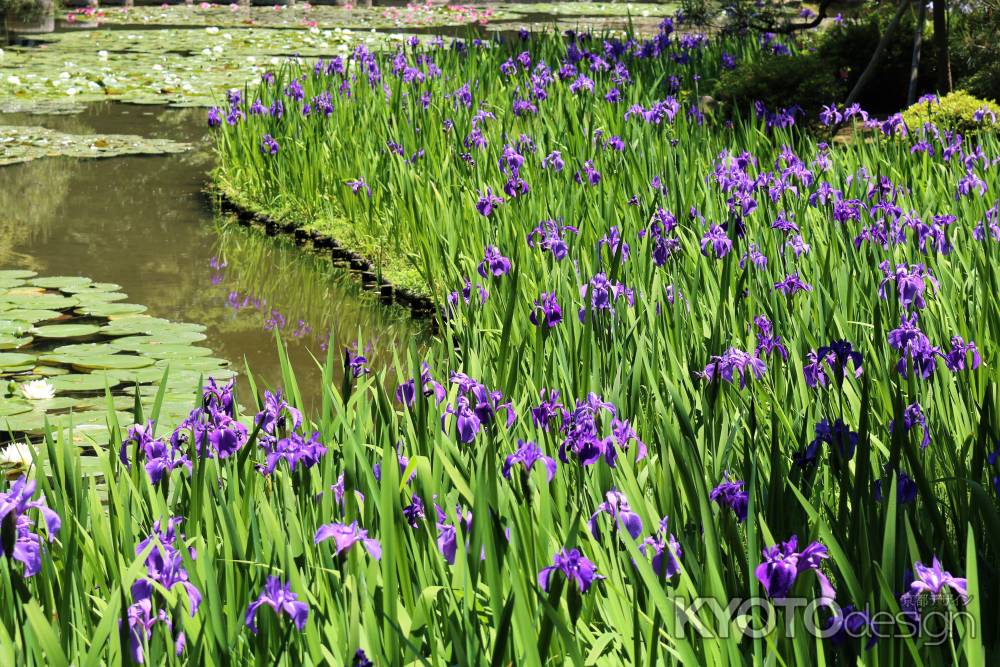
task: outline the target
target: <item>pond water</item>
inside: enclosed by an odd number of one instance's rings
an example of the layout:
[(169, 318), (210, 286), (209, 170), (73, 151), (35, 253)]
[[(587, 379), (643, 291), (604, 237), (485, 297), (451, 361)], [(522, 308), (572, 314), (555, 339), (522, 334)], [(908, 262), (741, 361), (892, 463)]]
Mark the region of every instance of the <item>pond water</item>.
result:
[[(0, 124), (34, 125), (71, 133), (115, 133), (191, 142), (195, 149), (175, 155), (129, 156), (87, 160), (51, 157), (0, 169), (0, 268), (32, 269), (42, 275), (77, 275), (121, 285), (131, 302), (145, 304), (150, 315), (207, 326), (204, 344), (242, 373), (249, 366), (258, 382), (272, 387), (280, 382), (274, 330), (285, 340), (304, 395), (318, 396), (320, 374), (315, 359), (324, 359), (327, 335), (333, 337), (336, 352), (360, 338), (373, 350), (367, 356), (376, 364), (391, 366), (393, 352), (428, 337), (426, 323), (412, 319), (404, 308), (383, 305), (349, 273), (282, 240), (268, 237), (256, 229), (243, 227), (218, 215), (204, 190), (213, 161), (206, 135), (204, 110), (105, 103), (89, 106), (84, 113), (64, 116), (0, 114)], [(241, 388), (248, 389), (244, 375), (240, 375)]]

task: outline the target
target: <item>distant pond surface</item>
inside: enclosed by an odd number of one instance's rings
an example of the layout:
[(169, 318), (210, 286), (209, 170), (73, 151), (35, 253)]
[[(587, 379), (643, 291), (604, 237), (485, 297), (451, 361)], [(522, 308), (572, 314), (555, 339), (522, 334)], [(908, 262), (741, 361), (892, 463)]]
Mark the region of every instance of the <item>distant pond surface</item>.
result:
[(318, 397), (320, 374), (315, 360), (324, 360), (327, 336), (333, 336), (336, 355), (360, 337), (371, 349), (367, 355), (374, 365), (392, 366), (393, 350), (403, 353), (413, 339), (419, 343), (428, 336), (426, 323), (413, 320), (405, 309), (382, 304), (344, 270), (287, 242), (219, 218), (203, 190), (213, 162), (203, 110), (107, 103), (90, 105), (84, 113), (71, 115), (0, 114), (0, 124), (38, 126), (74, 134), (129, 134), (191, 143), (196, 148), (179, 154), (92, 159), (48, 158), (0, 168), (0, 269), (30, 269), (42, 276), (80, 276), (121, 285), (130, 302), (146, 305), (151, 316), (205, 325), (206, 345), (240, 372), (241, 389), (249, 389), (243, 370), (249, 367), (260, 385), (275, 386), (281, 382), (274, 334), (277, 329), (286, 343), (304, 396)]

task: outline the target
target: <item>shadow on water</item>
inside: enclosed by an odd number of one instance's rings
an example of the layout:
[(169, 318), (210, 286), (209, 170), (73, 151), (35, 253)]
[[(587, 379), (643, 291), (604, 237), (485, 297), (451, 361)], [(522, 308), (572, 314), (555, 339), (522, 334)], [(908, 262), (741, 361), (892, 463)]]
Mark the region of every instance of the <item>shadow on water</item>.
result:
[[(373, 349), (367, 356), (376, 365), (392, 366), (393, 349), (402, 353), (415, 337), (421, 345), (428, 337), (425, 326), (397, 307), (382, 305), (350, 275), (321, 258), (306, 254), (291, 244), (219, 218), (203, 191), (212, 162), (202, 110), (101, 103), (73, 116), (0, 115), (0, 124), (40, 125), (65, 132), (133, 134), (192, 142), (196, 149), (170, 156), (132, 156), (90, 160), (49, 158), (0, 169), (0, 268), (29, 268), (43, 275), (77, 275), (120, 284), (132, 302), (147, 305), (149, 315), (206, 325), (207, 345), (242, 372), (246, 363), (261, 386), (280, 384), (280, 370), (275, 350), (274, 329), (281, 332), (304, 394), (318, 397), (320, 373), (313, 358), (324, 359), (327, 335), (334, 336), (335, 353), (360, 338)], [(240, 376), (241, 389), (249, 390), (244, 376)]]

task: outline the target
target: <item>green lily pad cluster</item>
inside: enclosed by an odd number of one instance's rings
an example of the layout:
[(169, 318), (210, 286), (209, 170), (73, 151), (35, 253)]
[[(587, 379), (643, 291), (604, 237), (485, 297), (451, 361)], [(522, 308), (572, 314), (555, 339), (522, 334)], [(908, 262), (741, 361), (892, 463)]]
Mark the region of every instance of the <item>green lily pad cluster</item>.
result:
[(119, 285), (95, 282), (83, 277), (39, 277), (30, 270), (0, 270), (0, 442), (17, 435), (39, 436), (47, 422), (58, 429), (72, 425), (79, 444), (106, 443), (109, 400), (122, 427), (131, 424), (137, 395), (147, 415), (155, 397), (162, 389), (161, 419), (177, 422), (184, 418), (193, 403), (193, 395), (203, 378), (228, 379), (235, 375), (225, 360), (213, 357), (211, 349), (195, 344), (205, 340), (202, 326), (147, 316), (142, 305), (125, 303)]
[(80, 158), (110, 157), (133, 154), (163, 154), (184, 152), (191, 147), (187, 144), (165, 139), (153, 139), (130, 135), (70, 134), (40, 127), (10, 126), (0, 126), (0, 166), (31, 161), (42, 157), (64, 156)]
[[(303, 27), (367, 29), (392, 29), (412, 26), (445, 27), (490, 21), (517, 19), (525, 10), (534, 11), (533, 5), (467, 5), (415, 4), (410, 7), (375, 7), (371, 8), (325, 5), (312, 6), (308, 2), (294, 5), (254, 6), (250, 7), (226, 4), (201, 3), (196, 5), (176, 4), (168, 6), (138, 6), (130, 8), (107, 8), (94, 12), (83, 9), (69, 13), (72, 22), (105, 25), (205, 25), (220, 26)], [(587, 5), (590, 3), (568, 3), (576, 5)]]
[(303, 30), (240, 28), (228, 30), (209, 28), (175, 28), (129, 32), (101, 30), (60, 33), (46, 36), (40, 46), (11, 47), (0, 54), (0, 97), (11, 110), (32, 112), (35, 104), (54, 105), (67, 112), (86, 102), (113, 100), (142, 104), (168, 104), (176, 106), (210, 106), (217, 102), (222, 92), (258, 78), (264, 71), (274, 70), (291, 57), (310, 57), (346, 55), (361, 41), (371, 49), (387, 48), (403, 42), (407, 35), (395, 34), (358, 33), (348, 30)]

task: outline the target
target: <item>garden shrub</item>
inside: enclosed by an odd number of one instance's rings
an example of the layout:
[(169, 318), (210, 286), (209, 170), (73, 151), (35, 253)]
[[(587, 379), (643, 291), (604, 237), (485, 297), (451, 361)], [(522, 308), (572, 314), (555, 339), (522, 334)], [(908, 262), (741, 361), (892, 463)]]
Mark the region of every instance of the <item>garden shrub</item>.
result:
[(965, 91), (955, 91), (943, 97), (929, 96), (911, 106), (903, 112), (903, 118), (910, 131), (921, 128), (926, 122), (931, 122), (939, 128), (954, 131), (966, 135), (976, 132), (985, 125), (995, 126), (1000, 114), (1000, 106), (991, 101), (979, 99)]

